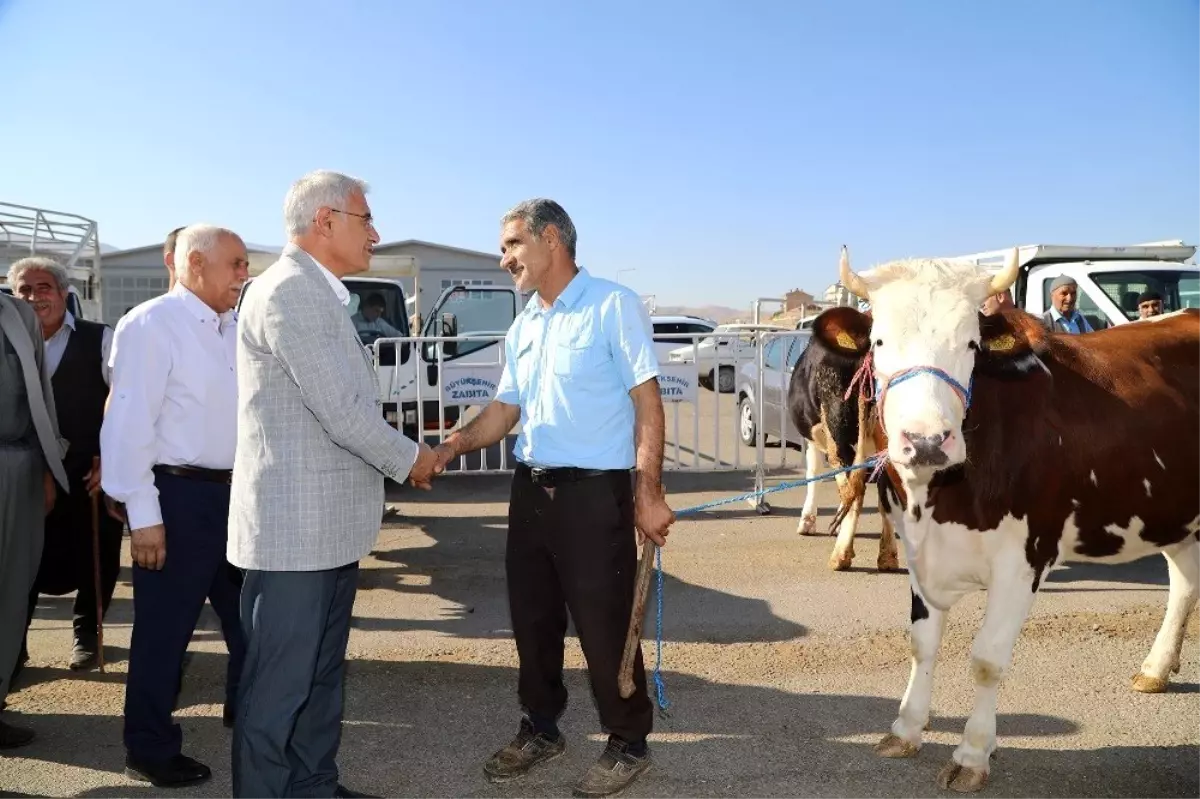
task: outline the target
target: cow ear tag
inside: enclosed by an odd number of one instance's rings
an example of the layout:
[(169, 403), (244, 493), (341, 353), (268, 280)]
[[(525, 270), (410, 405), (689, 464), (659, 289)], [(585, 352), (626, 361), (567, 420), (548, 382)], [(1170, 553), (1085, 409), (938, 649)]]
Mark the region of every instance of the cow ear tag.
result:
[(839, 330), (836, 337), (837, 344), (844, 349), (852, 351), (857, 349), (856, 343), (853, 337), (845, 330)]
[(1009, 352), (1016, 348), (1017, 344), (1017, 339), (1011, 334), (1005, 333), (986, 341), (986, 347), (989, 351), (1000, 352)]

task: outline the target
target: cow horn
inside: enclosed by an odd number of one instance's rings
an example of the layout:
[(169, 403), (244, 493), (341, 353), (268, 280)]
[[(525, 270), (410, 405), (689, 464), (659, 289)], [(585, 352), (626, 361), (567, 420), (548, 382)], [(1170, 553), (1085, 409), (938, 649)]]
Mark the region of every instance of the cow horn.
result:
[(840, 272), (840, 279), (844, 287), (862, 299), (869, 299), (869, 292), (865, 281), (850, 270), (847, 246), (843, 245), (841, 255), (839, 268)]
[(1014, 284), (1017, 278), (1020, 266), (1019, 261), (1019, 249), (1014, 247), (1005, 266), (1000, 272), (993, 276), (988, 293), (989, 296), (997, 294), (1004, 291)]

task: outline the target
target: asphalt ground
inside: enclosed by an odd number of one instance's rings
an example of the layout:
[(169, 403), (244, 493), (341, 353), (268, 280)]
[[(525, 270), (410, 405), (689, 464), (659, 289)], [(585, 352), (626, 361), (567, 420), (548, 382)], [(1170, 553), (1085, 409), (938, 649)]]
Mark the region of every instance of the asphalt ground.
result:
[[(876, 572), (878, 515), (865, 513), (853, 570), (834, 574), (826, 566), (833, 538), (794, 534), (805, 489), (771, 496), (772, 514), (762, 517), (740, 502), (679, 520), (665, 550), (663, 668), (671, 717), (658, 720), (651, 742), (656, 765), (625, 793), (629, 796), (937, 796), (936, 775), (958, 742), (974, 697), (968, 650), (982, 617), (984, 594), (968, 597), (952, 612), (939, 658), (930, 731), (920, 755), (910, 760), (881, 760), (872, 749), (897, 714), (909, 671), (909, 592), (905, 574)], [(502, 476), (448, 475), (429, 494), (392, 486), (392, 508), (372, 556), (363, 561), (351, 638), (340, 764), (345, 785), (386, 796), (564, 796), (603, 746), (577, 641), (568, 639), (568, 754), (518, 783), (493, 787), (482, 778), (481, 763), (516, 731), (516, 657), (508, 622), (503, 560), (508, 479)], [(1167, 578), (1166, 562), (1157, 557), (1120, 567), (1071, 565), (1051, 573), (1018, 643), (1011, 671), (1000, 689), (997, 752), (984, 796), (1200, 796), (1200, 664), (1196, 613), (1190, 618), (1182, 666), (1165, 695), (1140, 695), (1129, 688), (1163, 617)], [(0, 754), (0, 791), (7, 795), (73, 796), (149, 796), (163, 793), (122, 776), (121, 712), (132, 611), (127, 557), (106, 627), (106, 674), (69, 672), (71, 597), (42, 597), (30, 637), (31, 661), (10, 699), (10, 720), (38, 731), (33, 745)], [(185, 751), (213, 767), (213, 781), (171, 796), (229, 796), (229, 732), (221, 724), (225, 654), (216, 619), (207, 607), (193, 640), (177, 719), (184, 729)], [(682, 508), (748, 490), (753, 477), (744, 473), (667, 476), (672, 506)], [(818, 487), (823, 523), (833, 512), (834, 490), (828, 482)], [(653, 594), (645, 655), (654, 663)]]

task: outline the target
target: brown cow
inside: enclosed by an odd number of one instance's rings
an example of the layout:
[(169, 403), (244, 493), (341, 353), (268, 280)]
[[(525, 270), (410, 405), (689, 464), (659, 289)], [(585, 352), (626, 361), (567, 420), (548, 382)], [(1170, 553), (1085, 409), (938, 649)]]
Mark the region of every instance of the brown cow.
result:
[(900, 479), (902, 502), (895, 520), (905, 549), (912, 590), (912, 666), (909, 684), (891, 732), (875, 747), (883, 757), (915, 756), (929, 717), (934, 662), (949, 609), (966, 593), (988, 591), (986, 615), (971, 652), (977, 699), (960, 744), (938, 778), (940, 786), (971, 792), (986, 785), (995, 738), (997, 692), (1022, 626), (1048, 570), (1059, 561), (1128, 562), (1158, 551), (1169, 561), (1170, 585), (1164, 622), (1132, 686), (1140, 692), (1161, 692), (1178, 666), (1186, 620), (1200, 595), (1200, 314), (1192, 310), (1075, 337), (1046, 332), (1037, 318), (1016, 309), (985, 317), (977, 311), (984, 298), (1010, 286), (1018, 270), (1015, 251), (1006, 268), (995, 277), (970, 262), (936, 260), (891, 262), (860, 276), (852, 273), (843, 251), (842, 284), (872, 303), (873, 319), (843, 307), (819, 335), (830, 345), (870, 361), (879, 388), (877, 402), (885, 450)]

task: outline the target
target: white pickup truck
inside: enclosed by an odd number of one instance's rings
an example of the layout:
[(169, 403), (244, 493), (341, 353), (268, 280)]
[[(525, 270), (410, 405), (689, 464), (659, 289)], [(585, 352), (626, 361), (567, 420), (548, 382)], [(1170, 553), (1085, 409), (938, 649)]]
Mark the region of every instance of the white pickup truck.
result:
[[(1050, 309), (1050, 286), (1054, 279), (1065, 274), (1075, 278), (1079, 288), (1077, 307), (1096, 331), (1138, 320), (1137, 296), (1147, 289), (1156, 290), (1162, 295), (1164, 312), (1200, 306), (1200, 265), (1184, 263), (1195, 255), (1197, 247), (1177, 240), (1126, 246), (1082, 246), (1039, 244), (1019, 247), (1020, 273), (1012, 289), (1014, 305), (1040, 317)], [(959, 257), (1000, 271), (1010, 253), (1010, 248)]]

